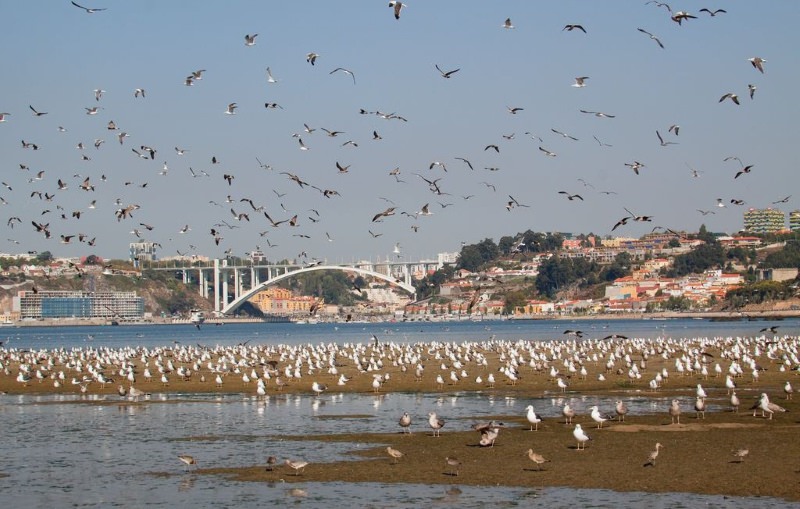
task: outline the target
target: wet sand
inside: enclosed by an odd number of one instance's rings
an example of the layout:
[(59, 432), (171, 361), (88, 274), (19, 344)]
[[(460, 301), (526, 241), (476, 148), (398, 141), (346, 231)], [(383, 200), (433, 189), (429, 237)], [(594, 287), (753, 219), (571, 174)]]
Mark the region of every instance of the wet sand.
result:
[[(742, 404), (739, 414), (730, 410), (706, 413), (705, 419), (696, 419), (694, 410), (684, 406), (680, 424), (671, 424), (666, 406), (652, 415), (628, 415), (624, 423), (609, 422), (600, 430), (586, 413), (575, 417), (592, 439), (583, 451), (577, 449), (572, 426), (554, 418), (545, 418), (538, 431), (531, 431), (523, 413), (493, 417), (506, 425), (493, 447), (478, 447), (479, 434), (473, 431), (454, 431), (446, 423), (439, 438), (431, 436), (426, 412), (409, 410), (413, 418), (412, 435), (394, 434), (342, 434), (280, 439), (355, 443), (351, 460), (326, 464), (312, 463), (299, 475), (281, 463), (268, 471), (265, 464), (222, 469), (199, 468), (197, 474), (223, 475), (246, 481), (304, 481), (385, 482), (537, 487), (564, 486), (650, 492), (679, 492), (749, 496), (768, 496), (800, 501), (800, 404), (784, 398), (783, 386), (787, 380), (800, 389), (798, 371), (780, 371), (781, 357), (763, 355), (757, 359), (762, 369), (756, 381), (748, 370), (735, 381)], [(377, 371), (360, 373), (351, 358), (337, 356), (337, 371), (352, 379), (342, 386), (336, 384), (338, 376), (304, 366), (301, 379), (286, 379), (282, 371), (293, 361), (285, 357), (276, 367), (286, 385), (279, 389), (273, 376), (266, 384), (268, 395), (310, 393), (313, 380), (327, 385), (330, 393), (368, 393), (415, 392), (448, 394), (473, 391), (524, 398), (556, 397), (561, 393), (548, 369), (537, 370), (524, 363), (519, 368), (519, 381), (514, 384), (498, 371), (503, 350), (490, 345), (484, 349), (488, 366), (465, 365), (468, 377), (456, 383), (449, 380), (451, 360), (436, 359), (433, 353), (426, 353), (424, 374), (418, 380), (412, 366), (403, 371), (393, 360), (390, 348), (366, 348), (363, 357), (381, 358), (384, 366)], [(731, 361), (723, 358), (721, 348), (703, 347), (705, 362), (711, 374), (706, 378), (698, 372), (681, 376), (675, 370), (675, 358), (681, 355), (680, 349), (667, 359), (652, 354), (641, 371), (642, 379), (630, 379), (621, 360), (610, 372), (602, 359), (595, 363), (588, 354), (583, 361), (588, 373), (585, 379), (578, 373), (568, 374), (561, 361), (549, 363), (565, 373), (569, 386), (565, 395), (658, 397), (693, 396), (698, 382), (709, 392), (709, 403), (729, 409), (724, 373)], [(136, 388), (148, 393), (170, 393), (178, 400), (180, 393), (240, 393), (255, 397), (257, 384), (242, 382), (242, 373), (228, 373), (218, 387), (214, 375), (205, 366), (185, 381), (172, 372), (167, 386), (158, 381), (161, 375), (154, 371), (153, 381), (143, 381), (141, 360), (133, 358)], [(65, 370), (65, 385), (56, 389), (49, 377), (39, 383), (35, 378), (26, 385), (14, 380), (19, 370), (12, 353), (0, 351), (7, 374), (0, 373), (0, 390), (13, 394), (80, 394), (80, 386), (69, 383), (74, 374), (57, 365), (50, 372)], [(115, 380), (104, 388), (94, 381), (85, 387), (88, 394), (105, 394), (113, 404), (151, 405), (144, 397), (135, 402), (117, 396), (117, 385), (129, 386), (112, 365), (105, 365), (104, 373)], [(770, 418), (755, 417), (749, 409), (762, 392), (789, 411)], [(656, 392), (648, 389), (648, 381), (665, 367), (670, 377)], [(654, 466), (643, 466), (657, 441), (663, 446)], [(550, 460), (539, 468), (525, 454), (529, 448)], [(389, 375), (389, 380), (376, 391), (372, 387), (373, 374)], [(405, 454), (394, 465), (385, 448), (389, 445)], [(461, 463), (457, 477), (444, 460), (455, 456)], [(178, 352), (166, 348), (161, 355), (180, 365)], [(741, 463), (733, 453), (740, 447), (750, 451)], [(724, 374), (715, 377), (713, 367), (719, 362)], [(493, 388), (486, 382), (490, 373), (497, 378)], [(367, 416), (338, 416), (343, 419), (359, 419)], [(464, 429), (462, 418), (455, 428)], [(441, 373), (444, 385), (435, 381)], [(641, 356), (630, 355), (638, 363)], [(797, 345), (796, 339), (786, 346)]]

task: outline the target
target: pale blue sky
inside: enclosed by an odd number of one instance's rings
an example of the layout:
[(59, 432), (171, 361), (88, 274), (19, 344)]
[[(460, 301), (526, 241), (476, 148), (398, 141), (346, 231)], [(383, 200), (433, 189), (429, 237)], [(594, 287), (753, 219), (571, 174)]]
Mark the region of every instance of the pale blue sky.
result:
[[(55, 255), (125, 257), (134, 227), (163, 246), (162, 257), (188, 251), (220, 257), (227, 248), (240, 255), (260, 245), (271, 259), (294, 258), (302, 251), (330, 262), (386, 257), (398, 241), (406, 258), (429, 258), (442, 251), (458, 251), (460, 245), (528, 230), (607, 234), (626, 211), (654, 216), (653, 223), (630, 223), (613, 233), (638, 237), (656, 225), (693, 231), (703, 222), (713, 231), (738, 231), (745, 207), (764, 207), (791, 194), (784, 211), (799, 209), (795, 122), (800, 104), (793, 92), (798, 72), (798, 2), (689, 1), (671, 6), (698, 16), (677, 25), (666, 10), (643, 2), (554, 1), (528, 2), (413, 1), (396, 21), (387, 1), (223, 2), (84, 0), (78, 4), (107, 9), (90, 15), (64, 1), (3, 1), (0, 43), (4, 49), (0, 112), (11, 113), (0, 126), (3, 189), (1, 251), (51, 250)], [(276, 221), (298, 215), (297, 227), (274, 227), (240, 198), (250, 198)], [(337, 190), (342, 196), (329, 198), (287, 180), (285, 170), (320, 188)], [(82, 233), (96, 238), (96, 245), (58, 243), (60, 236)], [(140, 204), (132, 219), (116, 221), (117, 197), (124, 204)], [(154, 162), (138, 158), (130, 149), (145, 145), (158, 149)], [(359, 114), (359, 108), (404, 116), (408, 122)], [(217, 227), (223, 238), (217, 247), (208, 231), (223, 220), (239, 228)], [(739, 156), (753, 171), (734, 180), (739, 163), (724, 157)], [(53, 239), (35, 232), (30, 221), (49, 223)], [(435, 195), (416, 173), (435, 180), (446, 195)], [(397, 214), (376, 223), (371, 218), (391, 205)], [(766, 58), (764, 75), (751, 66), (748, 57)], [(432, 215), (414, 219), (400, 212), (416, 213), (428, 202)], [(196, 69), (207, 70), (190, 88), (183, 80)], [(531, 207), (506, 210), (509, 195)], [(33, 190), (56, 195), (50, 202), (29, 196)], [(738, 94), (741, 105), (718, 99), (729, 91)], [(339, 66), (355, 72), (356, 84), (344, 73), (329, 74)], [(636, 28), (652, 32), (664, 43), (664, 50)], [(96, 187), (92, 193), (77, 187), (87, 176)], [(229, 209), (250, 214), (250, 222), (235, 220)], [(584, 201), (569, 201), (557, 191), (582, 194)], [(604, 111), (616, 118), (598, 118), (578, 110)], [(243, 35), (258, 33), (255, 46), (245, 47)], [(567, 24), (581, 24), (588, 33), (561, 30)], [(589, 76), (584, 89), (571, 86), (577, 76)], [(624, 164), (644, 162), (638, 177)], [(320, 54), (314, 67), (305, 61), (309, 51)], [(458, 72), (443, 80), (435, 66)], [(230, 102), (238, 103), (236, 116), (223, 113)], [(727, 9), (713, 18), (698, 9)], [(660, 146), (655, 131), (677, 145)], [(299, 133), (309, 151), (301, 151), (293, 133)], [(192, 179), (188, 167), (211, 174)], [(98, 115), (85, 115), (85, 107), (101, 106)], [(23, 149), (21, 140), (39, 145), (39, 150)], [(135, 88), (145, 88), (146, 98), (133, 98)], [(749, 98), (747, 84), (757, 85), (754, 101)], [(442, 161), (448, 169), (428, 168), (432, 161)], [(346, 132), (328, 138), (321, 128)], [(746, 200), (744, 208), (729, 204), (731, 198)], [(266, 66), (279, 82), (267, 84)], [(265, 109), (264, 102), (279, 103), (284, 109)], [(672, 124), (680, 125), (679, 136), (666, 132)], [(10, 216), (22, 219), (12, 228), (5, 224)], [(563, 138), (550, 129), (568, 133), (580, 141)], [(49, 114), (33, 117), (28, 105)], [(99, 102), (93, 96), (97, 87), (106, 91)], [(399, 166), (401, 183), (388, 172)], [(509, 16), (516, 29), (500, 27)], [(116, 133), (129, 133), (121, 147)], [(473, 171), (455, 157), (470, 159)], [(506, 107), (525, 108), (513, 116)], [(274, 169), (259, 168), (256, 157)], [(235, 175), (229, 187), (222, 174)], [(335, 164), (351, 167), (340, 175)], [(112, 119), (120, 130), (105, 128)], [(557, 154), (548, 158), (539, 146)], [(483, 147), (498, 144), (500, 153)], [(59, 177), (69, 188), (58, 190)], [(318, 130), (304, 133), (304, 123)], [(688, 166), (701, 171), (695, 179)], [(93, 140), (106, 140), (97, 150)], [(352, 139), (359, 147), (341, 145)]]

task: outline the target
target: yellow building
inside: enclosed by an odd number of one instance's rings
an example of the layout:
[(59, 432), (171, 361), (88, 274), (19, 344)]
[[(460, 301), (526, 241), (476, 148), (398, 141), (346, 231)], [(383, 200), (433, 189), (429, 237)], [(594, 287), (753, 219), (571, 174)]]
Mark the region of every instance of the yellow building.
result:
[(282, 314), (309, 313), (313, 304), (318, 300), (310, 296), (294, 296), (291, 291), (283, 288), (271, 287), (253, 296), (250, 301), (260, 309), (263, 313), (270, 314)]

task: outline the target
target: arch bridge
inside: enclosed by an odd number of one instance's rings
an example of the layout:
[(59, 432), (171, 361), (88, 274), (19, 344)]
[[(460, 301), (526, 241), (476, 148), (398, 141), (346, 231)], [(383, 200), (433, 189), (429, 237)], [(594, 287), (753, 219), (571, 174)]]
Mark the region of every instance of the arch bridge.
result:
[(318, 265), (311, 267), (306, 267), (291, 271), (272, 278), (255, 286), (242, 294), (219, 311), (226, 315), (231, 313), (259, 292), (286, 279), (291, 278), (304, 273), (329, 270), (335, 270), (355, 273), (361, 275), (368, 276), (385, 281), (406, 291), (414, 298), (416, 290), (410, 283), (375, 271), (357, 267), (333, 265)]
[(244, 263), (237, 265), (231, 264), (228, 259), (214, 259), (206, 262), (176, 261), (149, 261), (144, 268), (152, 270), (179, 272), (185, 284), (197, 283), (201, 295), (213, 302), (215, 312), (221, 314), (231, 314), (254, 295), (268, 287), (286, 279), (309, 272), (331, 270), (353, 273), (381, 280), (405, 291), (415, 298), (415, 289), (412, 284), (412, 273), (424, 273), (441, 268), (441, 264), (435, 260), (412, 261), (390, 260), (374, 262), (359, 262), (351, 264), (326, 264), (322, 262), (312, 265), (294, 264)]

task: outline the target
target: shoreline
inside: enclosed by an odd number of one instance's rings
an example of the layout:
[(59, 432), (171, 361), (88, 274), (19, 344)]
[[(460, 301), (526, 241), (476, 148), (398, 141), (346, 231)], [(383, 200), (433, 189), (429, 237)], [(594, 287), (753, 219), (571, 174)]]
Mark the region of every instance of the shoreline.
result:
[[(616, 313), (585, 315), (543, 315), (501, 316), (489, 316), (478, 318), (442, 318), (435, 315), (402, 320), (391, 319), (370, 321), (360, 321), (351, 323), (375, 323), (379, 324), (400, 323), (438, 323), (516, 321), (552, 321), (655, 320), (698, 319), (716, 321), (754, 321), (781, 320), (800, 317), (800, 310), (767, 310), (769, 311), (671, 312), (647, 313)], [(115, 326), (105, 319), (77, 319), (22, 320), (3, 323), (0, 330), (29, 327), (125, 326), (190, 325), (193, 323), (188, 319), (156, 318), (131, 321), (121, 321)], [(275, 321), (269, 318), (207, 318), (202, 325), (219, 325), (243, 323), (298, 323), (293, 320)], [(312, 325), (328, 323), (336, 324), (349, 322), (337, 320), (322, 320)]]
[[(155, 404), (193, 401), (175, 394), (238, 394), (254, 402), (285, 398), (295, 401), (323, 400), (337, 394), (353, 393), (382, 399), (394, 393), (451, 395), (478, 393), (520, 401), (513, 414), (500, 406), (491, 413), (452, 421), (434, 438), (422, 409), (408, 409), (413, 415), (412, 434), (390, 433), (344, 433), (321, 436), (258, 436), (266, 446), (273, 440), (349, 442), (353, 459), (311, 465), (297, 477), (288, 467), (247, 464), (231, 468), (204, 468), (194, 470), (197, 474), (229, 476), (236, 480), (262, 482), (388, 482), (492, 486), (566, 486), (627, 491), (700, 493), (736, 496), (768, 496), (800, 502), (800, 445), (795, 438), (800, 427), (800, 398), (791, 400), (784, 387), (788, 380), (800, 389), (799, 336), (762, 335), (732, 338), (567, 340), (431, 342), (410, 344), (231, 345), (210, 347), (177, 344), (160, 347), (87, 348), (21, 351), (0, 347), (0, 391), (12, 395), (72, 395), (74, 401), (35, 401), (30, 404), (82, 404), (140, 408)], [(575, 419), (592, 438), (585, 450), (577, 450), (572, 424), (565, 424), (563, 417), (546, 416), (538, 431), (530, 431), (523, 410), (525, 400), (542, 398), (563, 403), (577, 398), (582, 402)], [(622, 394), (650, 401), (651, 414), (628, 414), (624, 422), (607, 421), (600, 430), (584, 408), (601, 396), (623, 399)], [(465, 425), (490, 419), (505, 423), (493, 447), (480, 447), (476, 431), (462, 431)], [(775, 411), (773, 418), (754, 417), (750, 407), (761, 393), (787, 411)], [(700, 385), (707, 391), (709, 404), (721, 410), (698, 415), (691, 404)], [(667, 400), (680, 397), (683, 408), (679, 424), (671, 424)], [(664, 446), (656, 467), (643, 467), (656, 441)], [(525, 454), (529, 448), (550, 460), (541, 471)], [(732, 411), (726, 373), (730, 375), (741, 403)], [(457, 457), (461, 463), (460, 475), (453, 475), (443, 459)], [(405, 454), (396, 464), (386, 454), (387, 445)], [(732, 452), (747, 448), (749, 456), (740, 463)], [(760, 475), (755, 466), (770, 465), (769, 474)], [(341, 419), (376, 418), (372, 415), (337, 416)], [(262, 380), (265, 396), (259, 396), (255, 379)], [(182, 437), (188, 442), (215, 439), (211, 437)], [(311, 382), (328, 386), (316, 395)], [(177, 467), (155, 475), (180, 475)], [(148, 402), (146, 393), (166, 395)], [(613, 406), (602, 410), (614, 414)]]

